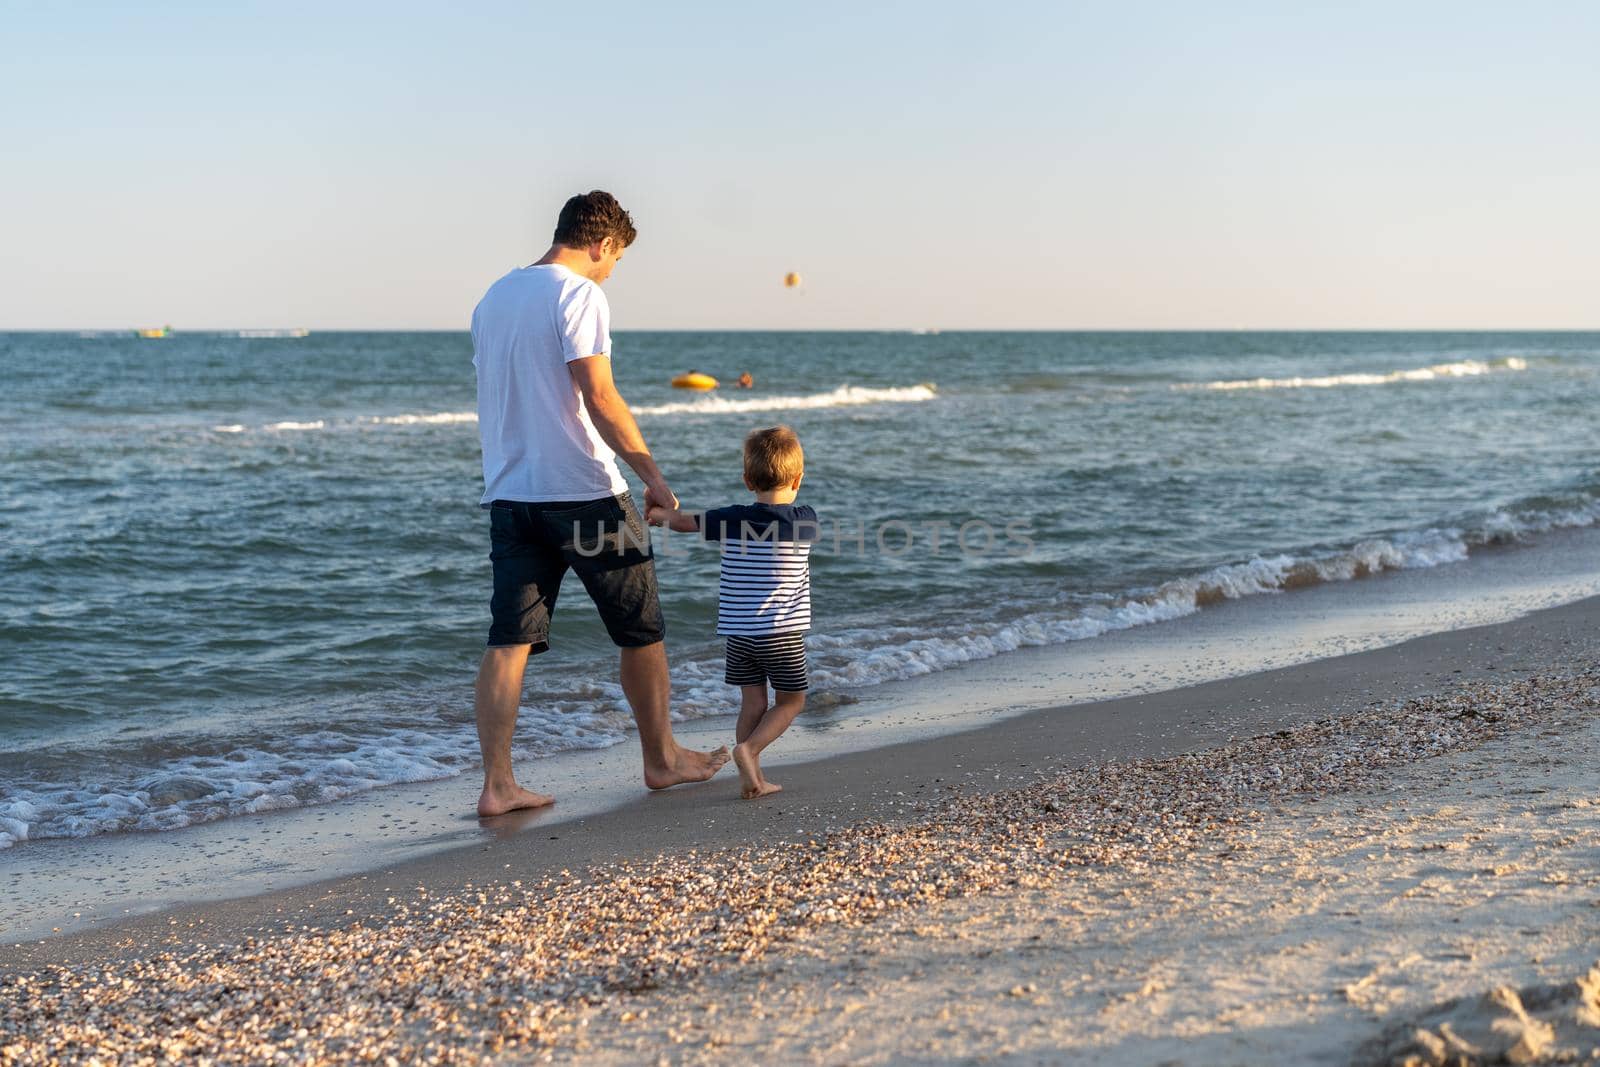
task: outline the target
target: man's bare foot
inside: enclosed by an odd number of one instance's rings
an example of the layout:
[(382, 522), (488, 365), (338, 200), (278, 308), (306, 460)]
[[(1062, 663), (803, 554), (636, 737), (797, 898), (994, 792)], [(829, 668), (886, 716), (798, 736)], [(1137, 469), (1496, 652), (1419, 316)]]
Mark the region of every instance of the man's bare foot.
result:
[(710, 752), (678, 748), (674, 760), (668, 765), (656, 766), (646, 763), (644, 775), (646, 786), (652, 790), (659, 790), (682, 784), (705, 781), (711, 778), (729, 761), (730, 755), (726, 745)]
[(549, 806), (555, 802), (555, 797), (529, 791), (513, 784), (510, 788), (485, 788), (478, 801), (477, 810), (480, 818), (488, 818), (504, 814), (511, 811)]
[(745, 799), (753, 799), (782, 791), (782, 787), (765, 779), (760, 768), (758, 755), (750, 751), (744, 742), (733, 746), (732, 757), (741, 778), (741, 796)]

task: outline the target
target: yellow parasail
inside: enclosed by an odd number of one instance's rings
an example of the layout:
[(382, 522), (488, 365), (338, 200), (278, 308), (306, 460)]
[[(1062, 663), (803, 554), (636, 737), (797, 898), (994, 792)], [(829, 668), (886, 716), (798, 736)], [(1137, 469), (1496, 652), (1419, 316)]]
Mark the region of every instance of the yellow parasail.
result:
[(798, 287), (801, 283), (801, 277), (799, 273), (791, 271), (784, 276), (784, 284), (786, 288), (793, 288)]

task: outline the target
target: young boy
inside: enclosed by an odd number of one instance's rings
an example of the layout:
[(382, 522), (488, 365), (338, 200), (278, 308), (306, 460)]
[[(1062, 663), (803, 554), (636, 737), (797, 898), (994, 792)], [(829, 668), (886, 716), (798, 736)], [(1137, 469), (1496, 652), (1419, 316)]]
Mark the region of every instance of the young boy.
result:
[[(793, 504), (803, 477), (803, 451), (794, 430), (782, 425), (750, 432), (744, 443), (744, 483), (755, 495), (755, 502), (694, 513), (660, 507), (649, 508), (648, 519), (680, 532), (697, 532), (722, 546), (717, 633), (726, 639), (726, 682), (741, 687), (742, 695), (733, 758), (741, 778), (743, 798), (752, 799), (781, 791), (782, 787), (763, 778), (759, 755), (786, 730), (803, 708), (808, 680), (804, 632), (810, 627), (809, 551), (820, 535), (816, 513), (810, 506)], [(774, 691), (774, 702), (768, 707), (767, 683)]]

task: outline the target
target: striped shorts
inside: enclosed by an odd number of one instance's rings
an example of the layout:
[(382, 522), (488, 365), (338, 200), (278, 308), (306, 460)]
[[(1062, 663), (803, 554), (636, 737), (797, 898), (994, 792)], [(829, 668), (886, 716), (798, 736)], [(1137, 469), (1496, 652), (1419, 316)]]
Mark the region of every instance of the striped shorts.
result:
[(782, 692), (805, 692), (808, 688), (807, 656), (804, 631), (786, 633), (753, 635), (726, 635), (726, 659), (725, 680), (729, 685), (744, 686), (765, 685), (769, 680), (774, 690)]

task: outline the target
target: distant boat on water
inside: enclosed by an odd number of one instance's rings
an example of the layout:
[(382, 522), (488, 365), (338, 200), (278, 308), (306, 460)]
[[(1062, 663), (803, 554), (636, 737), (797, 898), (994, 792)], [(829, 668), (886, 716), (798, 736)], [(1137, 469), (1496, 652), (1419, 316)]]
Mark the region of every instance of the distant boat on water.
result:
[(292, 329), (248, 329), (236, 331), (239, 338), (302, 338), (309, 336), (310, 330), (302, 328)]
[(148, 339), (157, 339), (169, 337), (172, 333), (172, 328), (169, 324), (161, 327), (143, 328), (136, 329), (136, 333), (138, 337)]

